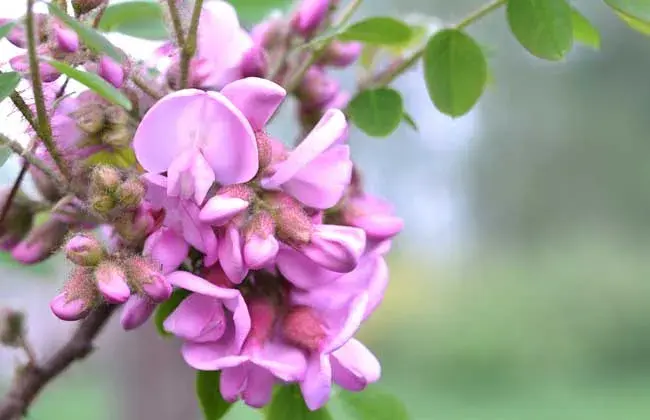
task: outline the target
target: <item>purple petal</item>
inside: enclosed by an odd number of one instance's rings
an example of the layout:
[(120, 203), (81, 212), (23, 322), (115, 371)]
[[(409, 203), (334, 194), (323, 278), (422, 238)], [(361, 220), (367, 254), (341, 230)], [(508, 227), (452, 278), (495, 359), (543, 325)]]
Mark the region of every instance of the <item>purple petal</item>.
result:
[(286, 94), (285, 89), (273, 82), (265, 79), (253, 77), (238, 80), (225, 86), (220, 92), (226, 97), (240, 110), (250, 123), (254, 130), (262, 130), (270, 118), (276, 111), (285, 98)]
[(180, 266), (187, 256), (189, 252), (189, 244), (179, 235), (171, 229), (163, 227), (150, 235), (145, 242), (144, 247), (144, 255), (150, 256), (162, 265), (163, 273), (167, 273), (171, 272)]
[(307, 407), (312, 411), (317, 410), (325, 405), (329, 399), (331, 393), (332, 379), (332, 372), (329, 357), (324, 355), (315, 354), (309, 359), (304, 379), (300, 383), (300, 387)]
[(67, 321), (74, 321), (82, 319), (88, 314), (91, 308), (83, 299), (68, 300), (67, 296), (63, 292), (54, 298), (50, 303), (50, 308), (55, 315), (62, 320)]
[(283, 247), (279, 252), (276, 261), (277, 266), (282, 275), (294, 285), (300, 288), (309, 289), (315, 288), (332, 282), (342, 275), (326, 269), (318, 265), (299, 252), (291, 248)]
[(147, 297), (132, 295), (131, 297), (124, 306), (120, 321), (122, 326), (126, 330), (131, 330), (140, 326), (146, 322), (152, 314), (155, 309), (157, 304)]
[(213, 226), (222, 226), (231, 220), (236, 215), (247, 209), (250, 203), (242, 199), (225, 195), (216, 195), (208, 200), (201, 210), (199, 217), (202, 222), (207, 223)]
[(182, 348), (182, 354), (186, 362), (192, 367), (199, 370), (208, 370), (208, 371), (225, 369), (237, 366), (248, 361), (248, 357), (240, 355), (238, 350), (234, 348), (229, 342), (224, 343), (220, 342), (214, 343), (200, 343), (186, 342)]
[[(362, 293), (351, 302), (346, 311), (339, 311), (339, 313), (330, 314), (331, 320), (339, 324), (334, 327), (330, 326), (331, 332), (335, 334), (327, 346), (323, 351), (327, 353), (334, 351), (342, 346), (353, 337), (359, 329), (364, 317), (368, 303), (368, 294)], [(336, 320), (337, 316), (341, 319)]]
[(255, 366), (253, 366), (248, 373), (248, 378), (245, 389), (243, 391), (243, 398), (247, 405), (256, 408), (261, 408), (265, 406), (270, 402), (273, 392), (273, 388), (276, 382), (275, 377), (268, 370)]
[(266, 369), (283, 381), (296, 381), (303, 378), (307, 367), (307, 360), (304, 352), (278, 339), (274, 339), (266, 342), (260, 352), (251, 356), (251, 361), (257, 365)]
[(215, 285), (200, 277), (184, 271), (177, 271), (168, 275), (167, 279), (172, 285), (197, 293), (204, 295), (226, 300), (230, 299), (234, 299), (240, 296), (240, 292), (235, 289), (229, 289), (216, 286)]
[(273, 262), (279, 250), (279, 244), (276, 238), (272, 234), (264, 238), (257, 235), (254, 235), (246, 241), (244, 248), (244, 260), (247, 267), (255, 270), (264, 268)]
[(192, 294), (184, 300), (181, 303), (173, 313), (164, 321), (164, 329), (182, 339), (197, 342), (213, 342), (219, 340), (225, 332), (226, 324), (222, 301), (212, 297), (199, 294)]
[(331, 354), (332, 374), (334, 382), (338, 385), (347, 390), (359, 392), (363, 390), (369, 384), (378, 381), (381, 375), (381, 366), (378, 360), (362, 343), (355, 339), (350, 339), (346, 344)]
[(251, 365), (248, 363), (243, 363), (243, 364), (233, 367), (223, 369), (220, 378), (220, 386), (219, 388), (224, 400), (233, 403), (238, 400), (245, 387)]
[(244, 279), (248, 272), (243, 260), (241, 238), (238, 228), (231, 224), (225, 227), (225, 231), (219, 239), (219, 261), (224, 271), (230, 280), (235, 284), (240, 284)]

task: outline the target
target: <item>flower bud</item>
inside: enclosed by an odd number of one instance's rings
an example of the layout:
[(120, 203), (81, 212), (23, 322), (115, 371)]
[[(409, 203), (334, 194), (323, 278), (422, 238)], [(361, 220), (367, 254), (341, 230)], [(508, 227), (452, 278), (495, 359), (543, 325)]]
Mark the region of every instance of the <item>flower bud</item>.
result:
[(20, 345), (22, 336), (24, 335), (24, 315), (20, 312), (9, 309), (0, 308), (0, 344), (11, 347), (16, 347)]
[(167, 300), (171, 295), (172, 291), (172, 287), (166, 279), (159, 269), (154, 268), (154, 264), (142, 257), (133, 257), (126, 261), (126, 267), (130, 284), (136, 289), (147, 295), (155, 302), (161, 302)]
[(78, 265), (85, 266), (95, 266), (101, 262), (105, 255), (104, 248), (98, 240), (88, 235), (78, 234), (69, 239), (65, 246), (65, 253), (67, 258), (72, 262)]
[(114, 261), (107, 261), (100, 264), (95, 270), (95, 279), (98, 289), (104, 297), (109, 303), (117, 304), (126, 302), (132, 293), (127, 283), (126, 275), (123, 269)]
[(62, 320), (73, 321), (81, 319), (86, 317), (96, 302), (98, 297), (97, 290), (93, 281), (93, 274), (92, 270), (85, 267), (76, 267), (65, 285), (63, 292), (56, 296), (50, 303), (50, 307), (53, 313)]
[(269, 136), (266, 132), (262, 131), (256, 131), (255, 134), (258, 149), (259, 167), (261, 171), (266, 168), (271, 164), (273, 157), (273, 146), (271, 140)]
[(292, 21), (292, 25), (295, 31), (296, 31), (304, 36), (311, 36), (324, 22), (330, 9), (330, 0), (302, 0), (298, 8), (297, 12)]
[(113, 105), (107, 107), (104, 111), (105, 117), (108, 123), (115, 125), (126, 125), (129, 119), (129, 115), (125, 109), (119, 106)]
[(61, 293), (54, 298), (50, 303), (50, 308), (55, 315), (62, 320), (67, 321), (76, 321), (85, 318), (91, 310), (91, 306), (87, 302), (80, 298), (74, 299), (68, 299), (65, 293)]
[(219, 190), (217, 194), (206, 202), (199, 215), (199, 219), (204, 223), (208, 223), (214, 226), (221, 226), (229, 222), (232, 218), (241, 213), (249, 207), (252, 196), (252, 190), (245, 186), (239, 185), (225, 187)]
[(76, 52), (79, 48), (79, 38), (76, 32), (66, 26), (62, 23), (55, 19), (52, 24), (53, 33), (56, 44), (54, 48), (65, 53), (72, 53)]
[(251, 328), (248, 339), (250, 344), (251, 341), (260, 344), (266, 342), (273, 332), (273, 330), (277, 317), (277, 310), (276, 308), (269, 299), (262, 297), (257, 297), (247, 302), (249, 313), (251, 320)]
[(346, 226), (328, 225), (316, 225), (312, 234), (310, 243), (303, 246), (299, 249), (305, 256), (317, 264), (329, 270), (340, 273), (346, 273), (352, 271), (357, 265), (361, 256), (365, 250), (366, 240), (365, 232), (361, 229)]
[(99, 61), (98, 70), (98, 75), (107, 81), (117, 88), (121, 88), (124, 83), (125, 77), (125, 71), (122, 65), (117, 62), (111, 58), (107, 56), (102, 56)]
[(279, 250), (279, 244), (277, 240), (274, 236), (275, 226), (272, 216), (267, 211), (260, 211), (253, 219), (246, 233), (246, 240), (243, 251), (244, 261), (250, 269), (261, 269), (272, 263)]
[(253, 46), (243, 55), (241, 63), (241, 74), (243, 78), (250, 77), (263, 77), (266, 72), (267, 66), (267, 58), (266, 53), (263, 48), (257, 46)]
[(19, 243), (12, 251), (12, 257), (23, 264), (35, 264), (43, 261), (48, 258), (62, 245), (69, 228), (67, 224), (56, 218), (52, 217), (40, 225), (32, 229), (24, 240)]
[(145, 296), (132, 295), (124, 306), (120, 321), (123, 328), (128, 331), (137, 328), (146, 322), (153, 313), (157, 305), (157, 304), (147, 297)]
[(82, 15), (87, 13), (97, 8), (106, 2), (108, 0), (72, 0), (72, 5), (76, 15)]
[(105, 122), (104, 109), (100, 104), (94, 103), (88, 103), (72, 113), (72, 115), (75, 119), (78, 127), (87, 134), (95, 134), (100, 132), (104, 128)]
[[(34, 215), (31, 205), (31, 201), (21, 193), (19, 192), (14, 198), (0, 227), (0, 234), (4, 247), (13, 247), (25, 237), (32, 227)], [(10, 188), (0, 190), (0, 208), (4, 208), (6, 201), (9, 197), (10, 193)]]
[(339, 67), (347, 67), (354, 63), (360, 56), (363, 50), (363, 44), (356, 42), (348, 42), (334, 41), (329, 44), (319, 62), (321, 64)]
[(306, 306), (298, 306), (290, 309), (284, 318), (282, 324), (282, 332), (285, 339), (294, 344), (307, 350), (315, 352), (319, 350), (323, 344), (326, 338), (326, 333), (322, 324), (312, 309)]
[(98, 165), (93, 170), (91, 177), (91, 186), (95, 191), (100, 192), (112, 193), (119, 187), (122, 181), (120, 171), (112, 166), (106, 165)]
[(339, 83), (334, 79), (327, 75), (323, 69), (315, 66), (310, 68), (306, 74), (298, 90), (298, 95), (303, 106), (310, 109), (319, 108), (336, 97), (340, 89)]
[(119, 206), (128, 209), (134, 209), (140, 204), (146, 192), (144, 184), (138, 178), (130, 178), (117, 188), (115, 195)]
[(129, 128), (125, 126), (116, 126), (102, 133), (101, 139), (103, 143), (112, 147), (117, 148), (123, 148), (128, 147), (131, 143), (132, 138), (133, 134)]
[[(7, 40), (15, 46), (19, 48), (26, 49), (27, 45), (26, 26), (21, 22), (24, 22), (24, 18), (20, 18), (18, 24), (14, 25), (14, 26), (7, 36)], [(47, 41), (47, 23), (49, 16), (42, 13), (35, 13), (34, 18), (36, 29), (36, 33), (37, 37), (36, 41), (37, 45)], [(0, 26), (1, 26), (14, 20), (12, 19), (0, 18)]]
[(106, 215), (114, 209), (116, 204), (114, 199), (112, 196), (99, 194), (99, 195), (92, 197), (90, 205), (92, 210), (99, 215)]
[(313, 229), (311, 220), (309, 216), (300, 204), (293, 198), (285, 194), (279, 193), (272, 198), (273, 204), (276, 208), (276, 215), (275, 219), (278, 237), (284, 241), (293, 244), (304, 244), (310, 241), (312, 229)]

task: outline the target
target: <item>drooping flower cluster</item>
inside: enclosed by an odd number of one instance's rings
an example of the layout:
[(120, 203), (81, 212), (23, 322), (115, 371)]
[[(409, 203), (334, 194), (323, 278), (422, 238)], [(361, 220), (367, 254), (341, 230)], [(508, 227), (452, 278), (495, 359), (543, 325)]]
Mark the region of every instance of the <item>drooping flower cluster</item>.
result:
[[(147, 200), (155, 209), (164, 212), (163, 224), (146, 239), (145, 253), (161, 264), (170, 284), (192, 292), (165, 322), (165, 328), (185, 341), (182, 353), (189, 365), (201, 370), (222, 370), (222, 392), (227, 400), (241, 399), (259, 408), (270, 400), (273, 385), (279, 381), (300, 383), (309, 408), (315, 409), (327, 402), (332, 382), (356, 391), (379, 377), (379, 365), (375, 357), (353, 337), (362, 322), (373, 312), (383, 295), (389, 275), (383, 258), (390, 245), (390, 239), (401, 230), (401, 221), (352, 183), (353, 167), (345, 140), (348, 128), (342, 111), (330, 109), (307, 137), (292, 151), (266, 133), (264, 126), (286, 96), (282, 87), (261, 78), (245, 78), (226, 85), (219, 93), (188, 89), (164, 97), (146, 114), (135, 134), (134, 146), (139, 162), (147, 172), (142, 176), (148, 185)], [(130, 329), (143, 322), (152, 309), (151, 301), (135, 296), (123, 315), (124, 326)], [(190, 249), (200, 252), (199, 267), (192, 272), (177, 269), (188, 257)]]

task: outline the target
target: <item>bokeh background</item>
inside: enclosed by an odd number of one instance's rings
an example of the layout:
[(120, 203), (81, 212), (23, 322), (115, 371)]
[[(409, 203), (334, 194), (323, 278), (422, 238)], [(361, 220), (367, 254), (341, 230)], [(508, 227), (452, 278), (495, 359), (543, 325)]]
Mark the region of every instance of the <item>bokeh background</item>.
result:
[[(502, 9), (468, 29), (487, 50), (493, 81), (477, 108), (466, 116), (453, 120), (438, 113), (429, 102), (419, 71), (415, 70), (395, 82), (420, 129), (419, 134), (404, 126), (387, 140), (372, 139), (353, 131), (351, 143), (370, 190), (394, 201), (407, 226), (390, 259), (392, 281), (384, 304), (360, 334), (384, 362), (382, 386), (405, 401), (414, 420), (597, 420), (650, 418), (650, 86), (650, 40), (624, 26), (600, 0), (571, 1), (602, 31), (602, 47), (599, 53), (578, 45), (562, 63), (547, 63), (528, 55), (509, 34)], [(123, 334), (115, 321), (102, 336), (95, 356), (74, 368), (48, 388), (29, 417), (33, 420), (171, 420), (199, 418), (193, 394), (193, 373), (182, 363), (176, 342), (160, 339), (151, 326)], [(29, 315), (29, 335), (42, 357), (66, 339), (71, 326), (54, 319), (46, 304), (65, 277), (67, 268), (60, 258), (24, 270), (0, 254), (0, 305), (25, 310)], [(417, 13), (437, 17), (442, 22), (456, 22), (485, 0), (366, 0), (360, 14), (404, 16)], [(0, 348), (0, 387), (8, 382), (21, 354)], [(17, 116), (3, 103), (0, 130), (18, 136)], [(273, 135), (288, 137), (297, 132), (288, 113), (273, 126)], [(0, 15), (19, 16), (24, 2), (4, 0), (0, 6)], [(230, 419), (256, 419), (257, 414), (240, 406), (229, 414)], [(12, 180), (17, 168), (15, 161), (1, 169), (2, 182)], [(117, 37), (117, 41), (134, 52), (149, 45)], [(354, 87), (354, 72), (340, 73), (343, 85)], [(0, 42), (1, 63), (11, 56), (10, 46)]]

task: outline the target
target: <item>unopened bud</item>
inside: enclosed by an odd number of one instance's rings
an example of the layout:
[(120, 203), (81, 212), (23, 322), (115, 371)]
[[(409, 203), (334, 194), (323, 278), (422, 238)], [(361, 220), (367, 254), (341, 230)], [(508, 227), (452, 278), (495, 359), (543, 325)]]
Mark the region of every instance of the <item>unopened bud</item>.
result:
[(21, 339), (24, 333), (24, 315), (20, 312), (9, 309), (0, 308), (0, 344), (11, 347), (15, 347), (20, 345)]
[(67, 258), (72, 262), (78, 265), (85, 266), (95, 266), (101, 262), (105, 255), (104, 249), (99, 241), (93, 237), (87, 235), (79, 234), (72, 237), (65, 245), (65, 253)]
[(302, 0), (298, 8), (297, 12), (292, 21), (292, 25), (295, 31), (305, 36), (309, 36), (321, 26), (326, 19), (330, 6), (330, 0)]
[(52, 22), (52, 31), (55, 44), (53, 49), (66, 53), (75, 53), (79, 48), (79, 38), (76, 32), (57, 20)]
[(131, 143), (132, 138), (133, 134), (129, 128), (125, 126), (116, 126), (102, 133), (101, 139), (104, 144), (111, 146), (115, 148), (123, 148), (128, 147)]
[(312, 351), (318, 351), (323, 344), (326, 337), (326, 333), (322, 324), (312, 309), (306, 306), (298, 306), (289, 310), (283, 320), (282, 327), (283, 336), (290, 342), (307, 350)]
[(99, 165), (94, 168), (91, 177), (91, 185), (94, 190), (100, 192), (108, 192), (106, 193), (114, 192), (120, 186), (122, 179), (120, 171), (112, 166), (106, 165)]
[(81, 107), (72, 114), (76, 121), (78, 127), (86, 133), (91, 134), (99, 133), (103, 128), (105, 124), (104, 108), (100, 105), (95, 103), (91, 103)]
[(114, 261), (107, 261), (100, 264), (95, 270), (95, 278), (97, 287), (101, 293), (108, 302), (117, 304), (126, 302), (131, 295), (131, 291), (127, 283), (125, 271)]
[(122, 208), (132, 209), (137, 207), (141, 202), (146, 192), (144, 184), (138, 178), (130, 178), (117, 188), (116, 193), (117, 202)]
[(90, 205), (92, 210), (99, 215), (106, 215), (114, 209), (116, 204), (114, 198), (109, 195), (96, 195), (98, 196), (92, 197)]
[(56, 316), (65, 321), (75, 321), (86, 317), (98, 299), (97, 289), (93, 281), (93, 270), (85, 267), (76, 267), (72, 272), (64, 287), (63, 292), (56, 296), (50, 303), (50, 307), (52, 311)]
[(265, 50), (259, 46), (253, 46), (246, 52), (242, 58), (241, 65), (241, 73), (243, 78), (250, 77), (263, 77), (267, 70), (267, 58)]
[(248, 228), (246, 234), (246, 239), (243, 251), (244, 260), (247, 266), (252, 269), (261, 269), (272, 263), (276, 256), (279, 250), (279, 244), (277, 240), (274, 236), (275, 230), (275, 224), (271, 215), (267, 211), (262, 211), (255, 215)]
[(258, 149), (259, 165), (260, 169), (263, 169), (267, 167), (271, 164), (273, 156), (273, 148), (270, 137), (266, 132), (262, 131), (256, 131), (255, 134)]
[(111, 58), (107, 56), (103, 56), (99, 62), (98, 69), (98, 73), (100, 77), (107, 81), (115, 87), (119, 89), (123, 86), (126, 73), (123, 66), (119, 63)]
[(275, 195), (272, 199), (273, 204), (276, 208), (276, 218), (275, 218), (278, 237), (284, 241), (294, 244), (301, 244), (308, 243), (311, 238), (311, 233), (313, 228), (311, 220), (309, 216), (300, 204), (293, 198), (285, 194), (280, 193)]
[(348, 42), (334, 41), (329, 44), (319, 62), (319, 63), (338, 67), (346, 67), (354, 63), (360, 56), (363, 50), (363, 44), (356, 42)]
[(160, 269), (156, 268), (152, 262), (142, 257), (133, 257), (125, 262), (127, 270), (129, 282), (135, 289), (148, 296), (155, 302), (161, 302), (167, 300), (171, 295), (173, 289), (162, 273)]
[(19, 243), (12, 251), (12, 257), (23, 264), (33, 264), (41, 262), (50, 257), (55, 251), (61, 247), (69, 228), (68, 224), (63, 222), (57, 218), (53, 217), (32, 229), (24, 240)]
[(119, 106), (111, 105), (105, 109), (105, 117), (108, 122), (113, 125), (124, 125), (128, 123), (129, 117), (127, 111), (123, 108)]
[(106, 0), (72, 0), (72, 5), (74, 10), (77, 15), (82, 15), (87, 13), (97, 8), (106, 2)]

